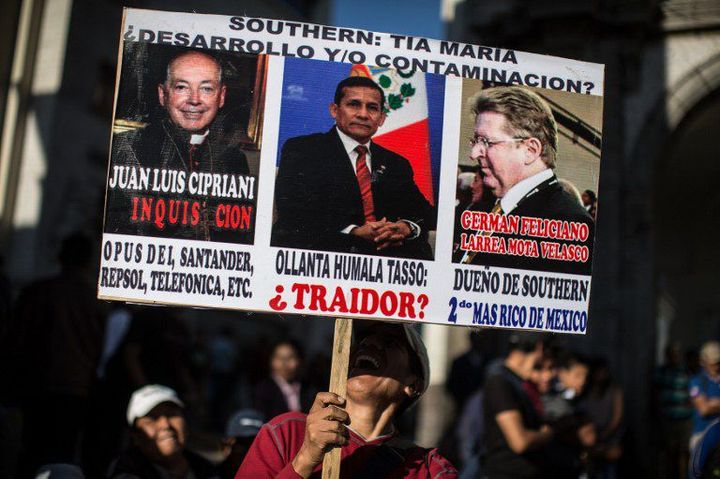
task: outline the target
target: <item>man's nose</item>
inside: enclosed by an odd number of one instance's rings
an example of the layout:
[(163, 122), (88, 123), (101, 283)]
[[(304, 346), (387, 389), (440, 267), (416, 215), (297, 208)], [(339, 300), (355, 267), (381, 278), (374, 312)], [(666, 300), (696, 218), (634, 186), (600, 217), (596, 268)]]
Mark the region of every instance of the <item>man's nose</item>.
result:
[(167, 416), (163, 414), (156, 419), (156, 426), (159, 428), (166, 429), (170, 428), (170, 424), (168, 416)]
[(198, 89), (192, 89), (191, 88), (190, 93), (188, 100), (191, 103), (196, 104), (200, 103), (200, 93)]
[(483, 157), (485, 152), (483, 148), (481, 147), (479, 143), (472, 146), (470, 151), (469, 158), (474, 161), (480, 163), (481, 157)]

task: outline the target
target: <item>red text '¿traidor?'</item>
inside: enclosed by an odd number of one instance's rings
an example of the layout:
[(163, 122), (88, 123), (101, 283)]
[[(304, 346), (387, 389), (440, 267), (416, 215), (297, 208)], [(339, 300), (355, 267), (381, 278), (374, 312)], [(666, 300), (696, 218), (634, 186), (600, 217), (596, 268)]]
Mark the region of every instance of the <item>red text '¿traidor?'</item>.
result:
[(424, 310), (430, 300), (426, 294), (417, 294), (409, 292), (379, 291), (368, 288), (343, 288), (339, 286), (329, 289), (322, 285), (295, 283), (291, 287), (289, 293), (285, 291), (285, 287), (281, 285), (275, 287), (276, 295), (270, 300), (269, 305), (274, 311), (282, 311), (287, 309), (289, 300), (292, 304), (292, 308), (298, 311), (327, 312), (352, 315), (356, 314), (369, 315), (377, 315), (413, 319), (423, 319), (425, 315)]

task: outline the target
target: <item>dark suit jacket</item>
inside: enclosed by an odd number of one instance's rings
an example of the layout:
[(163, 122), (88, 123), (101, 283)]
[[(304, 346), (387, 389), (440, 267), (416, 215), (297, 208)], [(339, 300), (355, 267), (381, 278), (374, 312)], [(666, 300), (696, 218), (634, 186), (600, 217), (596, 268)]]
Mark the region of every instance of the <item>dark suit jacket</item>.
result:
[[(150, 124), (143, 129), (117, 135), (113, 138), (111, 166), (125, 166), (166, 169), (186, 172), (186, 192), (182, 194), (108, 189), (105, 232), (137, 235), (221, 241), (252, 244), (255, 212), (254, 201), (225, 198), (212, 198), (200, 195), (191, 196), (187, 190), (187, 182), (190, 171), (189, 144), (190, 134), (172, 124), (167, 118)], [(205, 141), (193, 153), (192, 171), (237, 175), (249, 175), (249, 168), (245, 155), (237, 142), (225, 135), (216, 118)], [(252, 207), (251, 230), (236, 230), (217, 227), (215, 223), (216, 208), (220, 205), (244, 205)], [(166, 220), (163, 228), (159, 228), (151, 221), (132, 221), (131, 216), (134, 197), (149, 197), (156, 201), (162, 198), (166, 203)], [(184, 200), (199, 201), (201, 205), (200, 213), (201, 223), (195, 226), (170, 223), (169, 217), (173, 212), (180, 222), (190, 214), (184, 211)], [(170, 200), (179, 202), (180, 208), (170, 209)]]
[[(591, 270), (594, 235), (594, 221), (576, 198), (565, 191), (554, 176), (549, 180), (542, 183), (536, 192), (525, 197), (509, 215), (549, 219), (553, 219), (571, 222), (581, 222), (589, 225), (590, 235), (584, 243), (550, 239), (546, 240), (560, 243), (584, 245), (589, 248), (590, 256), (586, 263), (555, 260), (542, 258), (531, 258), (519, 256), (485, 253), (479, 253), (474, 257), (472, 264), (557, 272), (581, 274), (590, 274)], [(537, 240), (538, 246), (546, 238), (528, 237)], [(508, 239), (511, 235), (499, 235)]]
[(421, 237), (406, 241), (404, 245), (378, 253), (373, 245), (341, 231), (351, 224), (360, 226), (365, 223), (362, 200), (356, 174), (335, 127), (328, 132), (292, 138), (284, 143), (276, 182), (275, 197), (277, 220), (273, 228), (272, 245), (286, 247), (428, 259), (433, 257), (427, 238), (428, 230), (435, 228), (435, 211), (419, 190), (414, 181), (412, 168), (406, 159), (376, 144), (371, 142), (372, 188), (376, 219), (386, 217), (388, 221), (410, 220), (421, 227)]

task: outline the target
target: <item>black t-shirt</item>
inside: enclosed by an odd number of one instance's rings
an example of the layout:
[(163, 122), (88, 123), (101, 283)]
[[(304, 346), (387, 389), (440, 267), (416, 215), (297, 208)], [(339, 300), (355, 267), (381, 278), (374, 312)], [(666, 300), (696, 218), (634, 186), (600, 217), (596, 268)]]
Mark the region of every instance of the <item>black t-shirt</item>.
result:
[(487, 379), (484, 390), (483, 406), (485, 423), (485, 442), (487, 449), (485, 471), (489, 479), (513, 478), (520, 479), (530, 479), (540, 477), (540, 454), (536, 450), (519, 455), (512, 451), (496, 420), (497, 414), (507, 411), (516, 410), (521, 414), (523, 425), (526, 429), (537, 430), (542, 426), (540, 419), (529, 397), (523, 388), (523, 380), (504, 365), (501, 370)]

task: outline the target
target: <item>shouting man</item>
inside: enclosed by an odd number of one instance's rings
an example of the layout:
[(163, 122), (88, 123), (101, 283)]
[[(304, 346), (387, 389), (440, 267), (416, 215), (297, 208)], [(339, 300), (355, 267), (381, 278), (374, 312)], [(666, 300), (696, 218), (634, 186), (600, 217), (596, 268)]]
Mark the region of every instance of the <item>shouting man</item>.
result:
[(341, 447), (341, 477), (347, 479), (369, 477), (398, 479), (405, 478), (455, 478), (457, 473), (453, 466), (434, 449), (428, 451), (398, 437), (392, 421), (418, 400), (427, 388), (429, 376), (429, 363), (426, 350), (418, 333), (409, 325), (380, 324), (369, 327), (352, 351), (346, 398), (327, 392), (318, 393), (309, 414), (290, 412), (276, 417), (262, 428), (237, 474), (236, 479), (276, 478), (280, 479), (319, 478), (325, 453), (336, 447)]

